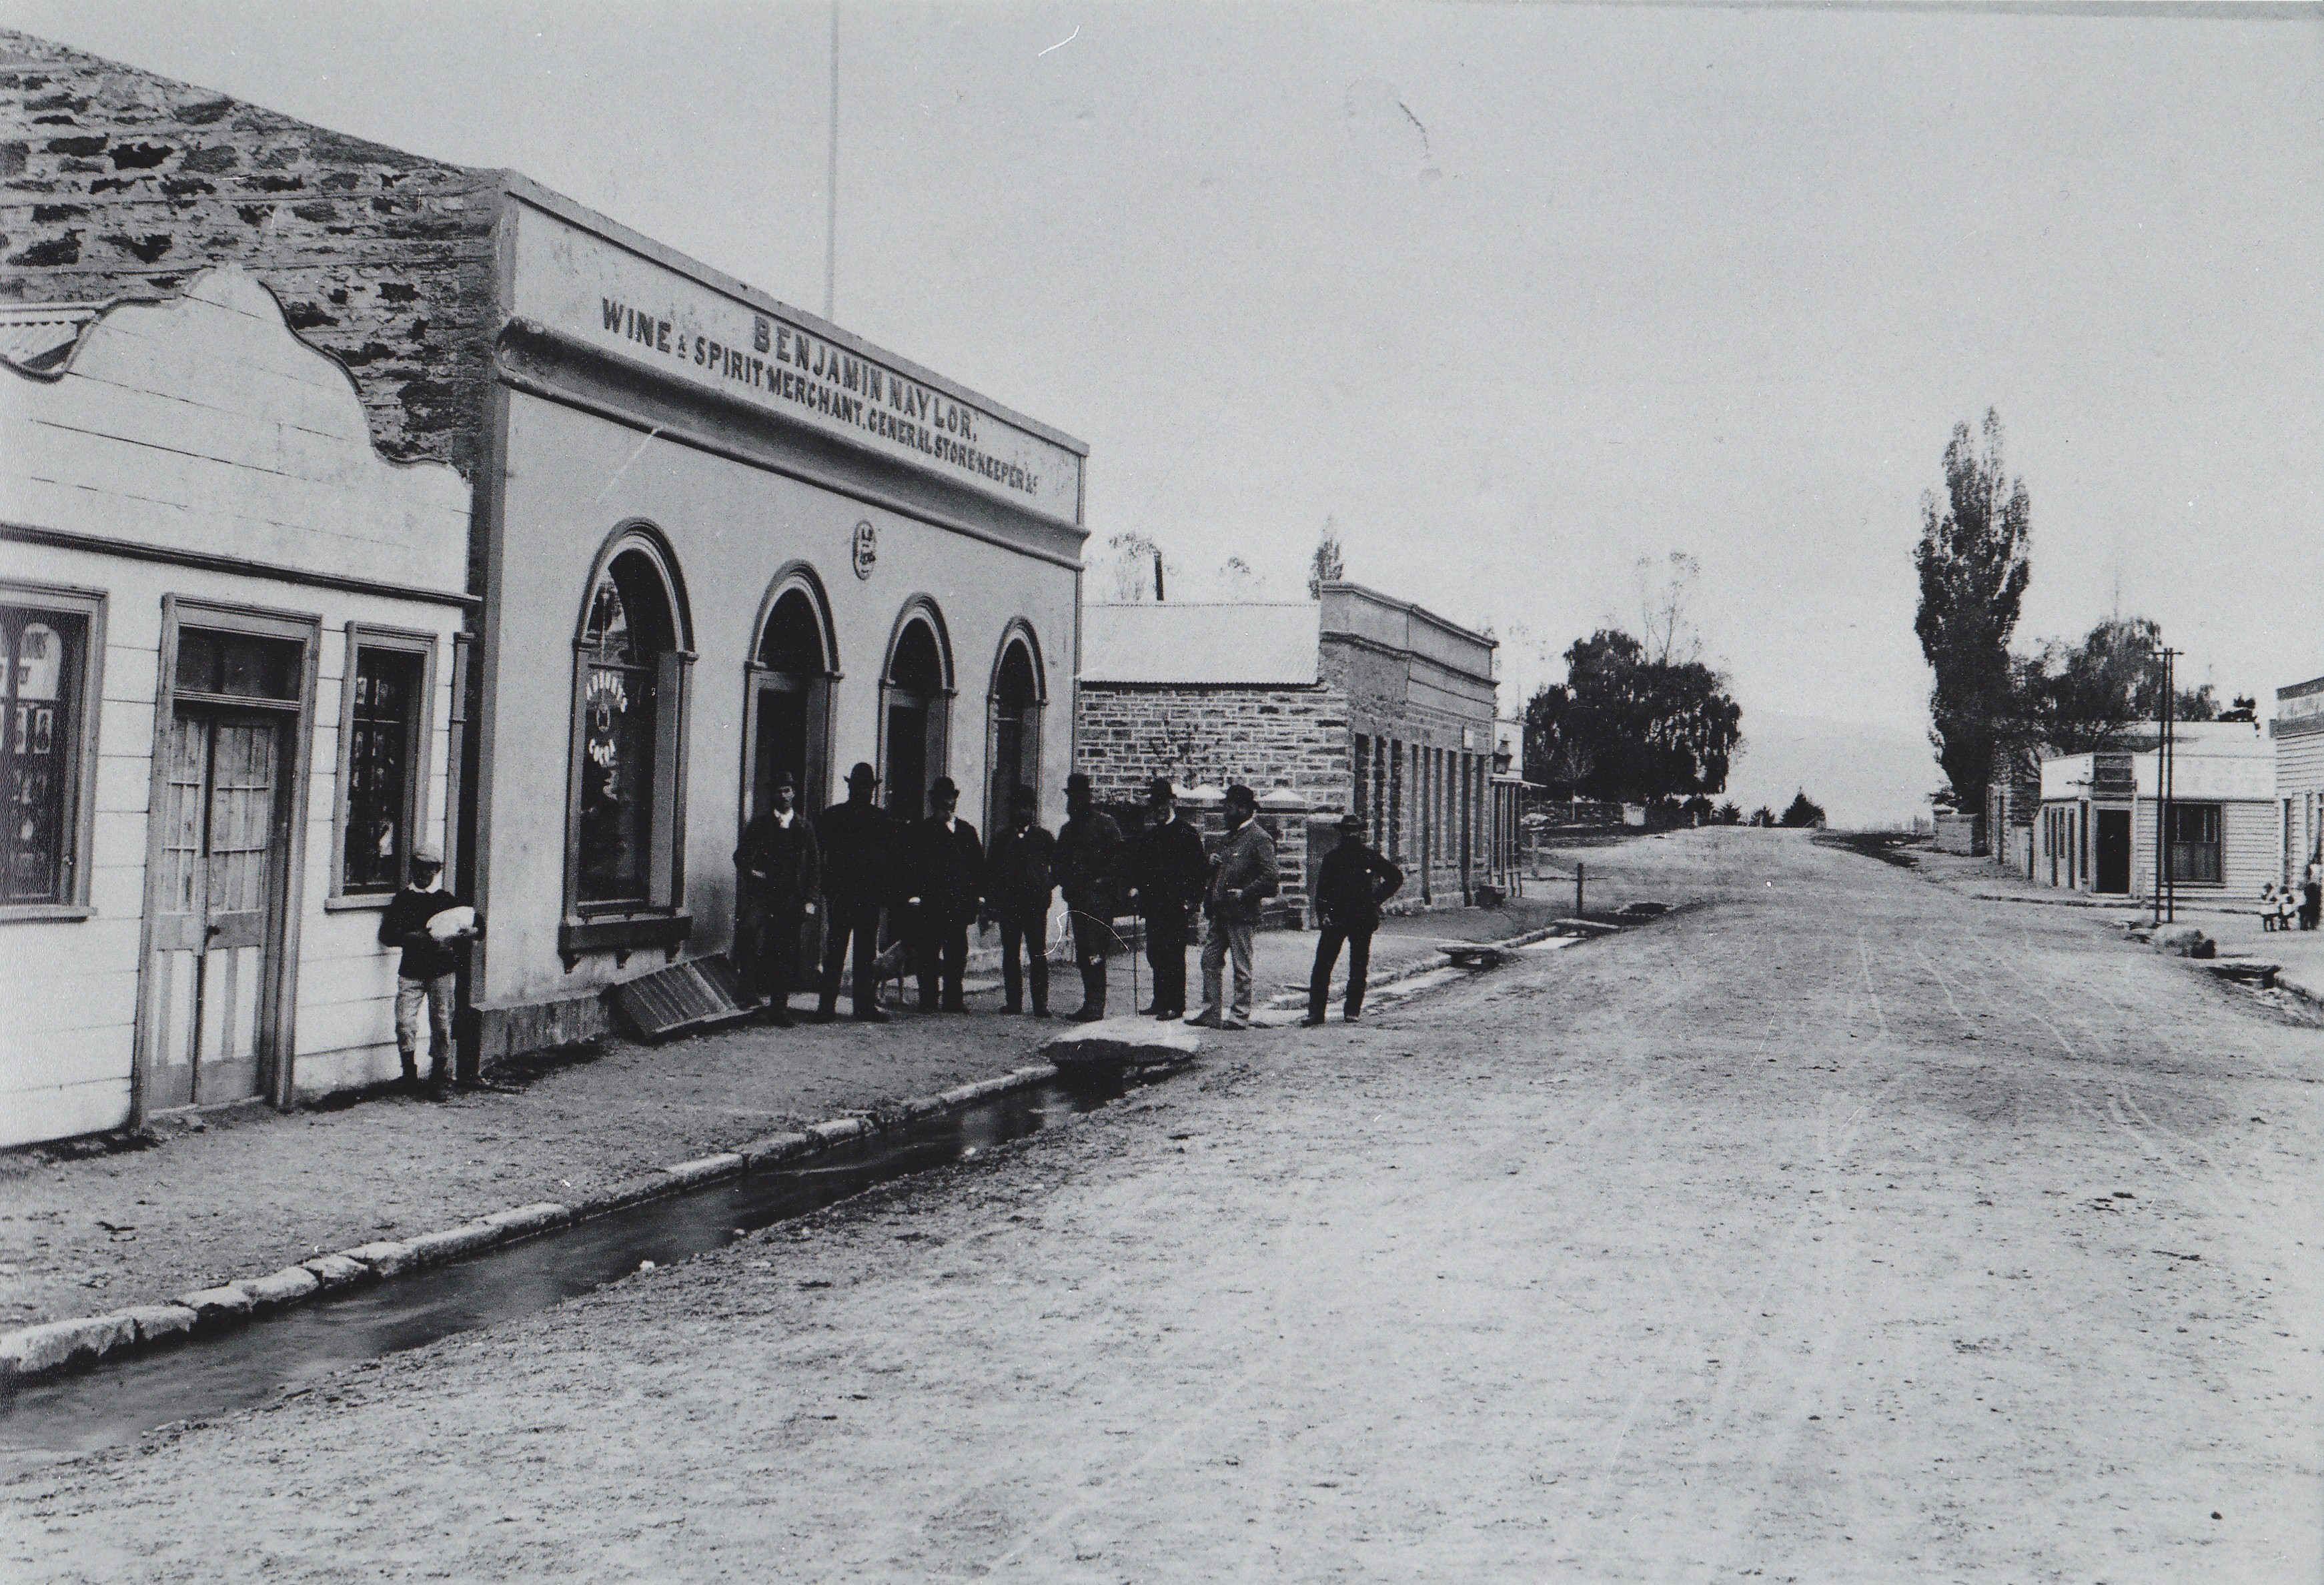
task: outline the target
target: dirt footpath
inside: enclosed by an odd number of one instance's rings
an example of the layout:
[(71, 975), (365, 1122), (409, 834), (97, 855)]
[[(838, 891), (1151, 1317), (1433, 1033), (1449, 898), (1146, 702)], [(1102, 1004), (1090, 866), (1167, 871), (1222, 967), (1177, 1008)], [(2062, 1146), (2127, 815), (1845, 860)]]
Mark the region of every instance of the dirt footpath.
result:
[(1785, 833), (1704, 832), (1618, 850), (1637, 884), (1719, 899), (1639, 932), (1531, 959), (1354, 1030), (1252, 1034), (1219, 1047), (1202, 1072), (968, 1167), (915, 1181), (540, 1315), (396, 1357), (267, 1410), (165, 1436), (145, 1450), (38, 1470), (0, 1491), (0, 1573), (26, 1580), (779, 1579), (2313, 1581), (2324, 1550), (2317, 1426), (2319, 1276), (2314, 1242), (2324, 1038), (2062, 910), (1978, 908), (1912, 874)]
[[(158, 1122), (145, 1148), (91, 1156), (51, 1148), (0, 1153), (0, 1330), (152, 1302), (387, 1236), (406, 1238), (521, 1204), (572, 1202), (664, 1166), (853, 1111), (869, 1112), (1025, 1065), (1064, 1024), (1001, 1016), (998, 977), (971, 995), (972, 1016), (927, 1018), (900, 1009), (890, 1026), (734, 1027), (654, 1047), (620, 1039), (496, 1071), (502, 1088), (465, 1092), (445, 1106), (391, 1094), (352, 1104), (343, 1096), (285, 1115), (259, 1107), (182, 1114)], [(1379, 941), (1374, 979), (1439, 958), (1436, 941), (1499, 939), (1534, 927), (1555, 911), (1546, 900), (1390, 919)], [(1317, 938), (1310, 932), (1262, 934), (1256, 976), (1261, 999), (1305, 981)], [(1123, 954), (1112, 961), (1109, 996), (1119, 1012), (1152, 990), (1143, 964)], [(1069, 966), (1052, 973), (1057, 1010), (1080, 1005), (1079, 978)]]

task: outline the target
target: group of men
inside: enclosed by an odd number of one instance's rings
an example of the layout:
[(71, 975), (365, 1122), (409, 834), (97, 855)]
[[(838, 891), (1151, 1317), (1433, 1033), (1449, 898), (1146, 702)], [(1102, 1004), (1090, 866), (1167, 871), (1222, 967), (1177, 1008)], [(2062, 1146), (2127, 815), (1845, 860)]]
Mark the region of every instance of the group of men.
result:
[[(1252, 1015), (1252, 934), (1280, 884), (1274, 842), (1257, 818), (1257, 795), (1240, 783), (1226, 791), (1224, 834), (1213, 852), (1191, 822), (1178, 814), (1172, 783), (1157, 777), (1149, 786), (1144, 819), (1130, 834), (1097, 806), (1086, 774), (1067, 778), (1067, 819), (1054, 835), (1039, 824), (1037, 795), (1028, 787), (1014, 791), (1006, 826), (987, 843), (958, 814), (959, 788), (946, 777), (930, 786), (928, 816), (901, 823), (877, 805), (878, 773), (861, 762), (847, 774), (848, 797), (810, 822), (796, 806), (796, 783), (779, 776), (770, 803), (749, 822), (735, 856), (741, 884), (736, 953), (746, 1000), (767, 1004), (769, 1021), (789, 1027), (788, 993), (798, 981), (799, 941), (808, 918), (824, 909), (825, 940), (816, 1019), (832, 1021), (852, 953), (852, 1016), (865, 1022), (886, 1022), (875, 995), (884, 965), (879, 924), (884, 908), (916, 973), (922, 1010), (963, 1012), (968, 928), (984, 916), (1000, 926), (1005, 1010), (1041, 1018), (1049, 1017), (1047, 932), (1053, 897), (1064, 895), (1084, 999), (1070, 1018), (1090, 1022), (1107, 1016), (1107, 959), (1120, 944), (1116, 918), (1132, 913), (1141, 921), (1155, 995), (1140, 1015), (1168, 1020), (1187, 1016), (1185, 955), (1198, 913), (1208, 922), (1202, 952), (1204, 1005), (1191, 1022), (1215, 1028), (1244, 1027)], [(1330, 961), (1350, 945), (1349, 1017), (1360, 1016), (1370, 934), (1402, 875), (1361, 843), (1352, 816), (1323, 871), (1318, 900)], [(1319, 950), (1316, 987), (1327, 986), (1332, 964)], [(1316, 991), (1309, 1022), (1322, 1022), (1322, 990)]]

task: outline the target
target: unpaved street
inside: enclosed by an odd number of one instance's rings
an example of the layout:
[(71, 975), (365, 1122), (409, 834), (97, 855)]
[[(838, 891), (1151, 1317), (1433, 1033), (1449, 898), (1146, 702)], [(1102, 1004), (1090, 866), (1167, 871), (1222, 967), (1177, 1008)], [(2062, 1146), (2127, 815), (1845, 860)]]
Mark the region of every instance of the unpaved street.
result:
[(2320, 1569), (2316, 1206), (2324, 1037), (2108, 935), (2089, 911), (1971, 902), (1914, 874), (1789, 834), (1738, 830), (1633, 843), (1602, 863), (1633, 892), (1707, 903), (1618, 938), (1536, 956), (1360, 1027), (1233, 1037), (1194, 1074), (978, 1164), (918, 1180), (542, 1315), (395, 1358), (300, 1397), (117, 1456), (32, 1472), (0, 1495), (0, 1571), (12, 1580), (751, 1579), (2314, 1581)]

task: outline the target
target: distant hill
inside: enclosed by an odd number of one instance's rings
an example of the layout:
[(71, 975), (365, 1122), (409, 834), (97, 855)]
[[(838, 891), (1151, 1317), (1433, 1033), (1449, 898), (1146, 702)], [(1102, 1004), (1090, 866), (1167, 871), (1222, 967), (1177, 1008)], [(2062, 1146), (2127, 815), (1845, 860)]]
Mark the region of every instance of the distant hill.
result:
[(1923, 730), (1755, 709), (1746, 705), (1743, 723), (1746, 751), (1731, 769), (1726, 794), (1748, 814), (1761, 804), (1779, 813), (1800, 789), (1822, 806), (1833, 826), (1872, 827), (1900, 825), (1932, 813), (1927, 796), (1945, 783)]

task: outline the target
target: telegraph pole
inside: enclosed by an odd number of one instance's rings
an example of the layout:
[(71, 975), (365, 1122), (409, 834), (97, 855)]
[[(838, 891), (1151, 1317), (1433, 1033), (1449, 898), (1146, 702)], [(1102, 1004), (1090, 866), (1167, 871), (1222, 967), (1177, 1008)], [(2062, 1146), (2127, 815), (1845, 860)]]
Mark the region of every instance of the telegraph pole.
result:
[(826, 179), (827, 219), (826, 238), (826, 289), (824, 306), (825, 321), (835, 321), (836, 189), (838, 176), (839, 105), (840, 72), (839, 60), (840, 22), (838, 0), (832, 0), (830, 21), (830, 88), (829, 94), (828, 158)]
[(2181, 652), (2167, 647), (2158, 647), (2154, 653), (2163, 665), (2163, 689), (2160, 714), (2161, 734), (2157, 748), (2156, 825), (2154, 885), (2154, 924), (2175, 922), (2175, 880), (2171, 873), (2169, 834), (2174, 767), (2175, 657)]

